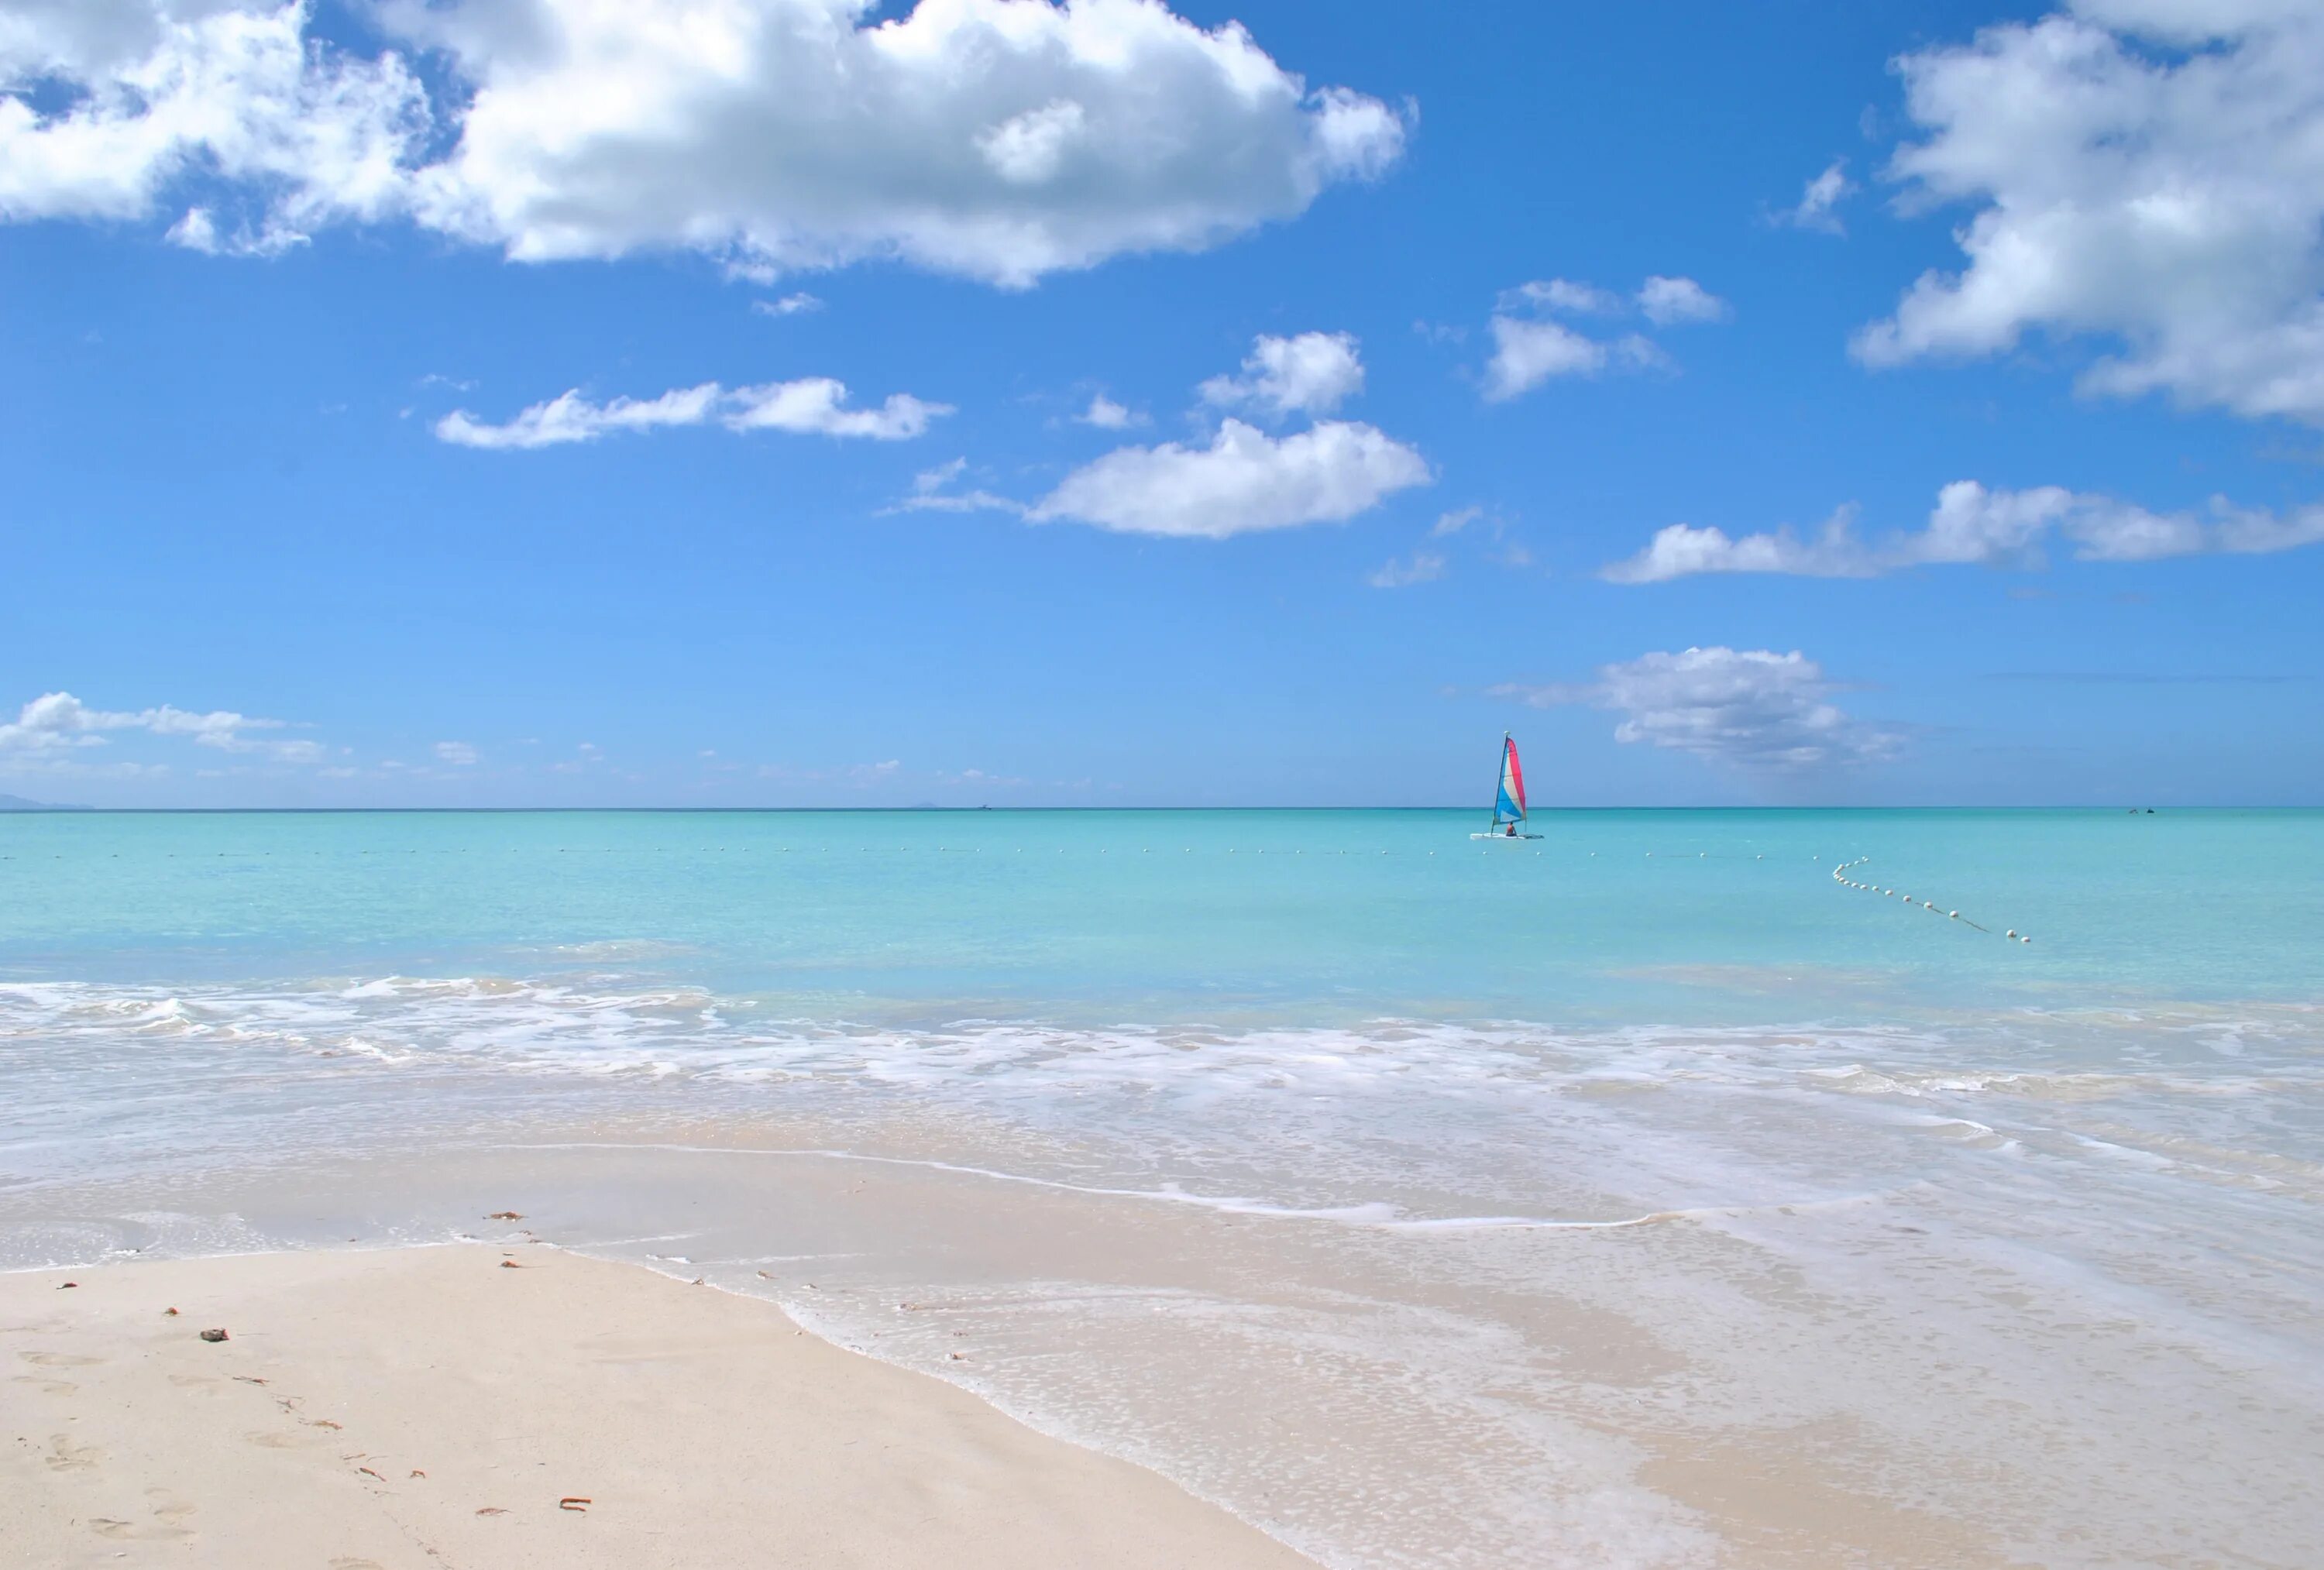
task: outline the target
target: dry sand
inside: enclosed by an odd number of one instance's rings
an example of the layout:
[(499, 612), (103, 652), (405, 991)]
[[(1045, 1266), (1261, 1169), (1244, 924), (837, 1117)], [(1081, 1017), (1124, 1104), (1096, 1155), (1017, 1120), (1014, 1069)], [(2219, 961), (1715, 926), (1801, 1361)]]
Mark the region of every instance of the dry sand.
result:
[[(853, 1354), (802, 1333), (773, 1306), (545, 1248), (457, 1247), (129, 1263), (0, 1278), (0, 1565), (182, 1565), (324, 1570), (496, 1570), (507, 1566), (1105, 1566), (1299, 1567), (1310, 1562), (1150, 1472), (1037, 1434), (954, 1387)], [(198, 1338), (211, 1326), (229, 1330), (222, 1345)]]

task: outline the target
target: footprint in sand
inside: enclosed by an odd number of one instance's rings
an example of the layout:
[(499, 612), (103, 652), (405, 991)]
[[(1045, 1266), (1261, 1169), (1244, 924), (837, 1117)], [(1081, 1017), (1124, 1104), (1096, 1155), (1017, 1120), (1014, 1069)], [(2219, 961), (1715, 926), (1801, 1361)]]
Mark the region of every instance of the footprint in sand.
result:
[(75, 1394), (80, 1387), (71, 1382), (60, 1380), (46, 1380), (34, 1376), (13, 1376), (11, 1382), (32, 1384), (36, 1385), (46, 1394), (62, 1396)]
[(198, 1388), (219, 1385), (220, 1382), (216, 1376), (179, 1373), (172, 1373), (167, 1376), (171, 1383), (180, 1388)]
[(148, 1501), (154, 1501), (151, 1522), (140, 1523), (105, 1518), (91, 1518), (90, 1527), (98, 1536), (115, 1540), (167, 1541), (184, 1539), (196, 1534), (180, 1524), (184, 1518), (196, 1512), (198, 1507), (180, 1499), (166, 1488), (154, 1488), (144, 1491)]
[(64, 1354), (27, 1352), (20, 1354), (23, 1360), (38, 1367), (50, 1368), (64, 1368), (93, 1366), (105, 1361), (102, 1357)]
[(322, 1436), (278, 1431), (254, 1431), (245, 1434), (246, 1440), (253, 1445), (272, 1449), (283, 1449), (306, 1446), (319, 1441)]
[(92, 1530), (101, 1537), (115, 1540), (134, 1540), (154, 1541), (184, 1539), (194, 1535), (189, 1529), (164, 1522), (157, 1522), (143, 1524), (104, 1518), (92, 1518), (89, 1522)]
[(97, 1446), (75, 1446), (69, 1435), (59, 1434), (52, 1437), (51, 1453), (43, 1459), (51, 1470), (59, 1472), (97, 1469), (104, 1453)]
[(384, 1570), (377, 1562), (367, 1558), (349, 1557), (335, 1557), (329, 1563), (329, 1570)]

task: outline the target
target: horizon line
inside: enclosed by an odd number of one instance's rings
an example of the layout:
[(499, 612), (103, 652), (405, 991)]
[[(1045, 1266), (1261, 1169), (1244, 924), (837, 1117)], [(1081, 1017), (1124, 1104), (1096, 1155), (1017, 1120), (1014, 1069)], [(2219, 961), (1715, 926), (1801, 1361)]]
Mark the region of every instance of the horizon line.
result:
[[(1047, 806), (935, 804), (825, 806), (679, 805), (568, 805), (94, 806), (45, 803), (0, 809), (0, 817), (199, 814), (516, 813), (1179, 813), (1274, 812), (1389, 812), (1475, 814), (1474, 805), (1311, 804), (1177, 805), (1088, 804)], [(2116, 802), (2068, 803), (1571, 804), (1536, 808), (1528, 818), (1563, 813), (1635, 812), (2100, 812), (2160, 814), (2164, 812), (2324, 812), (2324, 803), (2178, 803), (2157, 806)]]

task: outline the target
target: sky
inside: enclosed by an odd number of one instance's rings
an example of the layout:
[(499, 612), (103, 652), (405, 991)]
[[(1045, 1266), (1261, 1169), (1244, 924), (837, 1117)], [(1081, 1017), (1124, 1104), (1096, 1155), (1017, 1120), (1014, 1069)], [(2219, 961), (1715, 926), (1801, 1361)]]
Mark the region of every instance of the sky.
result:
[(1517, 734), (1536, 805), (2324, 803), (2324, 0), (2073, 0), (2056, 10), (1950, 3), (1570, 5), (1099, 0), (0, 0), (0, 794), (98, 806), (1489, 805), (1499, 734)]

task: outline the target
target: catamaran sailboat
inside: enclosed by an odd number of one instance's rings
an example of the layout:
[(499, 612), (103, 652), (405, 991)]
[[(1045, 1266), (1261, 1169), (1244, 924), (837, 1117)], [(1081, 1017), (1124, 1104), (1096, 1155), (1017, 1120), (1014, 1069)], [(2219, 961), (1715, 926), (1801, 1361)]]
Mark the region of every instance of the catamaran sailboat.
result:
[(1495, 803), (1490, 831), (1471, 834), (1471, 840), (1537, 840), (1543, 837), (1525, 831), (1526, 811), (1525, 792), (1518, 754), (1512, 737), (1505, 731)]

